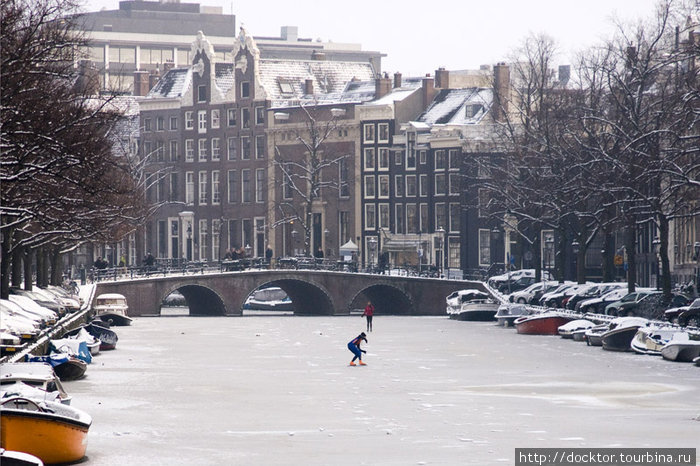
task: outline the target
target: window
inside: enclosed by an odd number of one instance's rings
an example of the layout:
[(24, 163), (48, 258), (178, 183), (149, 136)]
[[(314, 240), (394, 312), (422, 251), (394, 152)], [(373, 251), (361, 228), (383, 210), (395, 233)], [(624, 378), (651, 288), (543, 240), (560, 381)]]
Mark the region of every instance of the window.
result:
[(460, 249), (460, 243), (459, 238), (450, 237), (448, 240), (448, 268), (460, 268), (461, 264), (460, 263), (461, 254)]
[(198, 88), (198, 102), (206, 102), (207, 98), (206, 86), (204, 85), (199, 85)]
[(461, 211), (459, 203), (449, 203), (449, 232), (460, 232), (460, 227)]
[(434, 208), (435, 210), (435, 228), (436, 230), (442, 227), (443, 229), (447, 227), (447, 218), (445, 208), (445, 203), (437, 203)]
[(189, 139), (185, 140), (185, 161), (188, 162), (193, 162), (194, 160), (194, 142), (192, 139)]
[(260, 125), (264, 124), (265, 120), (265, 111), (264, 107), (258, 106), (259, 107), (255, 107), (255, 119), (256, 125)]
[(208, 221), (205, 219), (201, 219), (199, 222), (199, 245), (200, 261), (206, 261), (208, 256), (208, 251), (207, 247), (208, 243)]
[(241, 128), (250, 128), (250, 109), (248, 108), (242, 108), (241, 111)]
[(221, 200), (220, 195), (220, 172), (217, 170), (211, 172), (212, 178), (212, 205), (219, 205)]
[(283, 198), (288, 200), (293, 198), (292, 181), (289, 175), (285, 173), (284, 175), (283, 173)]
[(256, 169), (256, 184), (255, 188), (256, 202), (260, 203), (264, 202), (265, 198), (265, 168)]
[(419, 232), (425, 232), (429, 230), (429, 221), (428, 204), (419, 204), (419, 212), (420, 216), (419, 221)]
[(212, 149), (211, 160), (214, 161), (219, 161), (220, 159), (220, 139), (218, 138), (212, 138), (211, 143), (211, 151)]
[(459, 155), (459, 151), (455, 149), (451, 149), (448, 153), (449, 157), (449, 169), (452, 170), (458, 170), (460, 161)]
[(415, 197), (417, 194), (417, 182), (416, 175), (406, 175), (406, 196), (411, 197)]
[(404, 205), (402, 204), (395, 204), (395, 229), (396, 233), (400, 234), (404, 234), (406, 232), (405, 228), (405, 224)]
[(374, 198), (375, 196), (375, 177), (372, 175), (368, 175), (364, 177), (365, 198)]
[[(150, 159), (150, 158), (153, 154), (153, 143), (150, 141), (144, 141), (143, 144), (143, 152), (144, 158), (146, 158)], [(149, 160), (150, 164), (151, 160)]]
[(379, 187), (379, 191), (378, 198), (389, 198), (390, 192), (389, 179), (389, 175), (378, 175)]
[(242, 82), (241, 85), (241, 97), (244, 98), (249, 98), (250, 96), (250, 82)]
[(420, 150), (419, 153), (419, 162), (421, 165), (425, 165), (427, 162), (427, 154), (425, 150)]
[(172, 202), (173, 201), (177, 201), (179, 193), (178, 186), (178, 173), (170, 173), (169, 179), (169, 183), (168, 200)]
[(279, 78), (278, 82), (281, 93), (286, 94), (290, 94), (294, 92), (294, 88), (292, 82)]
[(419, 193), (420, 197), (427, 197), (428, 195), (429, 190), (428, 185), (428, 175), (426, 174), (423, 174), (419, 175)]
[(394, 155), (395, 165), (398, 166), (402, 165), (403, 152), (397, 151)]
[(199, 139), (198, 142), (198, 160), (201, 162), (207, 161), (207, 140), (205, 139)]
[(411, 149), (407, 151), (406, 160), (406, 169), (409, 170), (415, 170), (416, 166), (416, 153), (414, 149)]
[(144, 132), (147, 132), (152, 131), (152, 119), (150, 118), (144, 118)]
[(185, 129), (188, 130), (192, 130), (194, 127), (193, 113), (192, 111), (189, 111), (185, 112)]
[(199, 205), (206, 205), (208, 200), (208, 180), (206, 171), (200, 171), (199, 174)]
[(490, 231), (489, 229), (479, 229), (479, 266), (488, 266), (491, 264)]
[(236, 147), (237, 143), (236, 142), (236, 138), (232, 137), (227, 138), (228, 155), (228, 159), (229, 161), (233, 161), (237, 159), (237, 152)]
[(156, 157), (158, 162), (162, 162), (165, 161), (165, 146), (164, 141), (156, 141)]
[(378, 126), (378, 130), (379, 136), (378, 141), (381, 142), (388, 142), (389, 140), (389, 124), (387, 123), (379, 123)]
[(340, 159), (338, 163), (339, 169), (339, 195), (342, 199), (350, 196), (348, 178), (349, 180), (347, 156)]
[(376, 206), (373, 204), (365, 204), (365, 230), (374, 230), (376, 227)]
[(199, 111), (198, 114), (198, 132), (201, 133), (206, 133), (207, 125), (207, 112), (205, 111)]
[(160, 131), (164, 131), (165, 129), (165, 118), (162, 116), (158, 116), (156, 120), (157, 130)]
[(179, 159), (178, 148), (178, 144), (177, 140), (171, 140), (169, 143), (169, 154), (170, 160), (171, 162), (178, 161)]
[(445, 151), (443, 150), (439, 150), (435, 151), (435, 164), (434, 168), (437, 170), (446, 168)]
[(459, 174), (454, 173), (450, 173), (449, 176), (449, 194), (453, 195), (457, 195), (460, 194), (460, 178)]
[(386, 148), (379, 148), (378, 151), (378, 166), (379, 170), (388, 170), (389, 168), (389, 150)]
[(256, 136), (255, 137), (255, 151), (256, 159), (264, 159), (265, 157), (265, 143), (266, 143), (264, 135), (258, 135)]
[(241, 160), (250, 160), (251, 155), (250, 138), (246, 136), (247, 137), (242, 137), (240, 138), (241, 142)]
[(435, 174), (435, 195), (445, 195), (446, 191), (446, 189), (445, 182), (446, 184), (445, 175), (444, 173), (442, 174)]
[(220, 239), (222, 228), (222, 223), (221, 219), (212, 219), (212, 260), (221, 260), (220, 253), (221, 252), (220, 245)]
[(173, 131), (178, 129), (178, 121), (177, 117), (170, 117), (170, 130)]
[(365, 170), (374, 170), (375, 166), (375, 152), (373, 148), (368, 148), (364, 149), (364, 166)]
[(251, 203), (251, 176), (250, 169), (242, 169), (241, 172), (241, 176), (242, 202), (247, 203)]
[(236, 202), (237, 192), (237, 170), (228, 170), (227, 175), (227, 183), (228, 203), (230, 204)]
[(394, 196), (397, 197), (403, 197), (404, 195), (405, 190), (404, 181), (403, 175), (395, 175), (395, 189)]
[(406, 233), (413, 234), (418, 232), (417, 204), (406, 204)]
[(220, 128), (220, 110), (218, 109), (213, 109), (211, 112), (211, 128), (216, 129)]
[(227, 113), (228, 127), (232, 127), (236, 126), (236, 117), (237, 113), (235, 108), (229, 108), (231, 109), (227, 109)]
[(485, 217), (489, 214), (488, 209), (490, 198), (489, 191), (483, 188), (478, 190), (478, 198), (477, 202), (478, 208), (478, 213), (479, 217)]
[(379, 204), (379, 228), (390, 228), (390, 208), (389, 204), (383, 203), (385, 204)]
[(375, 125), (373, 124), (364, 124), (363, 127), (364, 142), (374, 142), (375, 140)]

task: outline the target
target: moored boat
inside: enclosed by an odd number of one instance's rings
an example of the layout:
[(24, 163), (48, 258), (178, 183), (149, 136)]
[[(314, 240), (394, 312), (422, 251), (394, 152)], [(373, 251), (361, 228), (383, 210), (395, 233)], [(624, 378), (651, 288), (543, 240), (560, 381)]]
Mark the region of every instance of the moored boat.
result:
[(109, 293), (107, 294), (102, 294), (96, 297), (93, 308), (96, 316), (112, 325), (119, 326), (126, 326), (131, 325), (132, 319), (128, 315), (128, 306), (126, 298), (123, 295), (114, 293)]
[(652, 326), (648, 327), (639, 327), (630, 344), (632, 350), (640, 354), (655, 355), (661, 355), (661, 350), (673, 337), (673, 336), (678, 330), (666, 327), (657, 327)]
[(558, 328), (558, 332), (563, 338), (574, 339), (574, 334), (578, 332), (579, 334), (584, 335), (586, 330), (596, 325), (594, 323), (586, 319), (577, 319), (569, 322), (563, 325)]
[(515, 320), (519, 318), (530, 314), (530, 313), (524, 304), (514, 304), (504, 303), (499, 306), (495, 317), (499, 326), (509, 327), (513, 325)]
[(470, 321), (493, 321), (499, 308), (500, 304), (487, 294), (476, 290), (464, 290), (458, 293), (457, 299), (450, 299), (455, 293), (451, 294), (447, 299), (447, 313), (451, 319)]
[(43, 461), (36, 457), (23, 452), (11, 451), (0, 448), (0, 463), (4, 466), (44, 466)]
[(661, 350), (661, 354), (664, 359), (681, 362), (692, 362), (696, 358), (700, 357), (700, 341), (690, 339), (690, 335), (686, 332), (677, 332), (673, 337)]
[(92, 420), (88, 414), (80, 410), (60, 403), (37, 401), (21, 397), (15, 397), (0, 401), (0, 446), (5, 449), (27, 453), (35, 456), (48, 464), (74, 462), (84, 458), (87, 446), (87, 436)]
[(520, 317), (514, 321), (517, 333), (521, 334), (542, 335), (558, 335), (558, 331), (559, 327), (575, 319), (574, 317), (555, 312), (545, 312), (543, 313)]
[(697, 366), (700, 366), (700, 356), (697, 357), (693, 359), (693, 363)]
[(8, 391), (10, 385), (17, 383), (23, 383), (43, 391), (46, 393), (55, 394), (53, 398), (57, 399), (64, 404), (70, 404), (71, 398), (67, 393), (62, 385), (60, 380), (54, 371), (50, 364), (38, 362), (20, 362), (16, 363), (6, 363), (0, 364), (0, 390)]
[(632, 340), (640, 327), (647, 325), (649, 321), (646, 319), (635, 317), (622, 317), (614, 319), (610, 324), (610, 329), (601, 335), (602, 349), (610, 351), (632, 351), (630, 344)]
[(244, 309), (255, 310), (278, 311), (294, 311), (294, 304), (284, 290), (278, 287), (269, 287), (267, 288), (259, 289), (253, 292), (244, 304)]
[(116, 332), (108, 328), (108, 324), (102, 325), (98, 323), (102, 321), (94, 321), (86, 325), (85, 324), (85, 329), (92, 335), (99, 339), (101, 343), (100, 348), (101, 351), (110, 350), (114, 350), (118, 341), (118, 336)]
[(599, 324), (585, 331), (585, 340), (589, 346), (602, 346), (602, 337), (604, 333), (608, 331), (610, 327), (609, 323), (602, 323), (604, 324)]
[(33, 356), (27, 357), (27, 362), (42, 362), (50, 364), (54, 371), (61, 381), (67, 381), (80, 379), (84, 376), (87, 370), (87, 363), (77, 358), (65, 353), (51, 353), (53, 354), (42, 356)]

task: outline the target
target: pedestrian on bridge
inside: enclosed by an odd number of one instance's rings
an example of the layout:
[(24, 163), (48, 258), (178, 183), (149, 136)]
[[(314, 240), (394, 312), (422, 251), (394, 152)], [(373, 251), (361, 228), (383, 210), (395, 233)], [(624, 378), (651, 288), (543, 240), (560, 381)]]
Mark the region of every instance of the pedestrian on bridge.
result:
[(368, 301), (363, 313), (362, 316), (366, 317), (367, 323), (367, 331), (370, 332), (372, 331), (372, 325), (373, 315), (375, 308), (371, 302), (372, 301)]
[(362, 353), (366, 353), (366, 351), (360, 348), (361, 343), (363, 340), (367, 343), (366, 335), (363, 331), (362, 333), (348, 343), (348, 349), (355, 355), (349, 365), (352, 366), (356, 366), (355, 361), (357, 359), (359, 359), (359, 365), (366, 365), (362, 360)]

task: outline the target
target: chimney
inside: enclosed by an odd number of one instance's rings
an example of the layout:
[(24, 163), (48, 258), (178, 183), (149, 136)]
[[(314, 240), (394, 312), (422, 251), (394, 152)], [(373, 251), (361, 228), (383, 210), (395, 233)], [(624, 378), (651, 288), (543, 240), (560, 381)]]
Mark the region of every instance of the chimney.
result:
[(324, 52), (317, 50), (313, 50), (311, 57), (312, 60), (321, 61), (325, 61), (326, 57)]
[(164, 69), (163, 73), (164, 75), (169, 71), (174, 68), (174, 62), (171, 60), (167, 60), (164, 64)]
[(148, 82), (148, 87), (149, 91), (156, 85), (160, 78), (160, 73), (158, 69), (157, 69), (150, 72)]
[(313, 95), (314, 93), (313, 79), (309, 78), (308, 77), (305, 81), (305, 94), (308, 95)]
[(395, 72), (394, 75), (394, 88), (400, 88), (402, 85), (402, 74), (399, 72)]
[(391, 80), (386, 72), (384, 75), (379, 77), (375, 78), (375, 99), (378, 99), (390, 93), (392, 88), (392, 84)]
[(428, 73), (422, 80), (422, 97), (423, 109), (427, 108), (432, 101), (436, 93), (434, 86), (434, 80)]
[(134, 71), (134, 83), (133, 96), (144, 96), (148, 93), (149, 89), (149, 73), (146, 71)]
[(492, 108), (492, 115), (494, 120), (498, 122), (503, 122), (508, 111), (508, 107), (510, 99), (510, 74), (509, 67), (505, 62), (501, 62), (494, 66), (494, 100)]
[(435, 74), (435, 87), (443, 89), (449, 89), (449, 71), (444, 68), (445, 67), (440, 67)]

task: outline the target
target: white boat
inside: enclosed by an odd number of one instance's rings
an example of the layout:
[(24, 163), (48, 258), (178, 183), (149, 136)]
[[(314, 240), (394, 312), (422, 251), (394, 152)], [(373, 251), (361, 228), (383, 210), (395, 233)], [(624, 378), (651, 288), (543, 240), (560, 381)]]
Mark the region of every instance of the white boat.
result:
[(99, 354), (101, 345), (101, 341), (97, 338), (91, 334), (84, 328), (80, 328), (77, 333), (73, 334), (67, 335), (67, 338), (85, 342), (92, 356)]
[(700, 357), (700, 341), (696, 340), (691, 340), (689, 332), (676, 332), (673, 337), (661, 350), (661, 354), (664, 359), (682, 362), (692, 362), (695, 358)]
[(523, 316), (529, 315), (530, 311), (522, 304), (509, 304), (505, 303), (500, 305), (495, 316), (498, 325), (506, 327), (513, 325), (515, 320)]
[[(70, 404), (71, 398), (64, 389), (59, 379), (50, 365), (45, 363), (4, 363), (0, 365), (0, 390), (7, 392), (11, 389), (14, 390), (22, 390), (22, 386), (15, 386), (18, 382), (42, 391), (48, 397), (49, 401), (57, 400), (64, 404)], [(19, 396), (27, 397), (23, 394)]]
[(640, 327), (637, 331), (630, 345), (633, 351), (641, 354), (654, 355), (661, 355), (661, 349), (672, 339), (674, 334), (678, 332), (678, 330), (674, 328), (649, 326), (650, 327)]
[(594, 326), (596, 324), (586, 319), (578, 319), (567, 323), (563, 325), (558, 328), (558, 333), (564, 338), (573, 339), (576, 332), (583, 334), (585, 334), (585, 331)]
[(270, 287), (268, 288), (260, 289), (255, 291), (249, 296), (244, 305), (244, 309), (257, 310), (288, 311), (294, 311), (294, 307), (293, 303), (284, 290), (278, 287)]
[(97, 317), (111, 325), (122, 326), (126, 326), (131, 324), (132, 320), (128, 315), (128, 306), (126, 298), (123, 295), (114, 293), (110, 293), (106, 294), (102, 294), (96, 297), (94, 302), (93, 309)]
[(648, 325), (649, 321), (646, 319), (638, 317), (620, 317), (613, 319), (610, 323), (610, 329), (606, 332), (602, 334), (602, 346), (604, 350), (613, 351), (631, 351), (631, 342), (640, 327)]
[(451, 319), (474, 321), (488, 321), (493, 320), (499, 308), (500, 304), (487, 293), (477, 290), (459, 290), (448, 295), (446, 299), (446, 312)]

